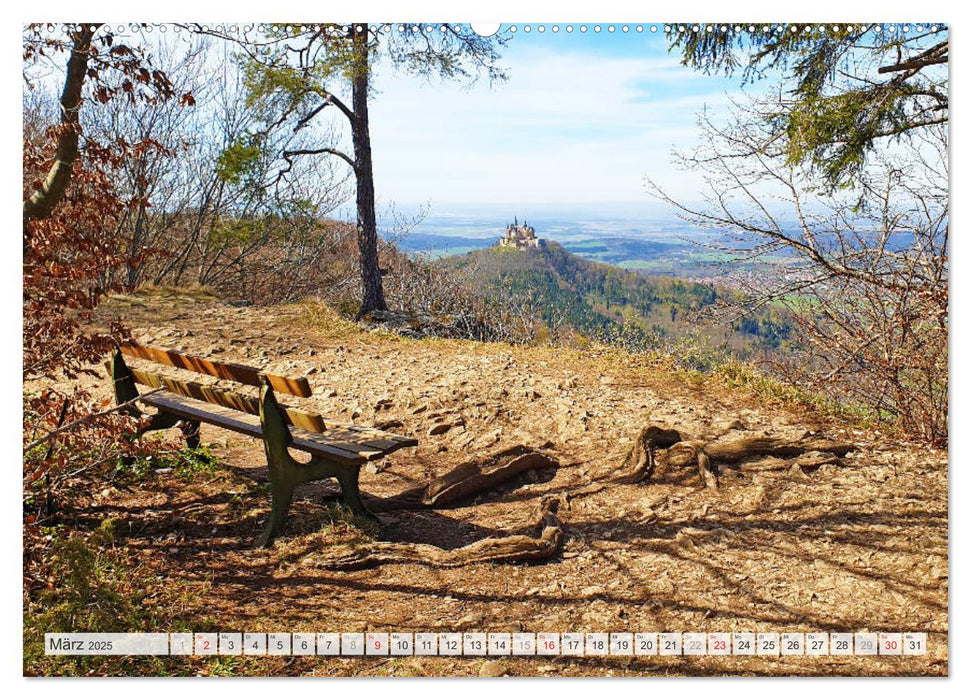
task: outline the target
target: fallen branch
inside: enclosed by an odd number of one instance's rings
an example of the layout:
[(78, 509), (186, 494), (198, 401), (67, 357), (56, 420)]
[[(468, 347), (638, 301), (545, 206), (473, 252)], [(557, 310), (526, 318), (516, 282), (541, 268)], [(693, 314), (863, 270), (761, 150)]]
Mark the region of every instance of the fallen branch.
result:
[(427, 544), (415, 544), (378, 542), (357, 546), (349, 553), (337, 557), (314, 558), (314, 563), (323, 568), (337, 570), (353, 570), (376, 567), (387, 564), (421, 564), (444, 568), (453, 568), (485, 562), (500, 563), (547, 559), (557, 554), (562, 547), (563, 533), (562, 525), (556, 514), (560, 501), (549, 499), (542, 502), (540, 520), (534, 527), (540, 531), (539, 536), (517, 535), (484, 539), (454, 550), (447, 550)]

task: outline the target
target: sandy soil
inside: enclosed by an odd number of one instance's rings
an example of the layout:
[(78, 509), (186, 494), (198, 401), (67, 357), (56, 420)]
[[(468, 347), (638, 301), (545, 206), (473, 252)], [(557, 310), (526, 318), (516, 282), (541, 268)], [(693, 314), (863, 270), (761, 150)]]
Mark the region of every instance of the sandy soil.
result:
[(362, 471), (363, 492), (383, 498), (410, 489), (466, 461), (517, 445), (543, 450), (561, 465), (450, 510), (383, 512), (378, 539), (456, 547), (496, 534), (522, 531), (534, 522), (541, 497), (570, 492), (617, 469), (641, 427), (662, 422), (695, 436), (715, 435), (734, 423), (738, 434), (797, 438), (809, 433), (859, 444), (841, 466), (826, 466), (808, 475), (775, 458), (751, 462), (716, 491), (693, 482), (620, 485), (570, 500), (560, 513), (566, 531), (562, 556), (540, 563), (439, 568), (398, 564), (349, 573), (326, 570), (318, 562), (346, 532), (325, 523), (337, 484), (311, 484), (299, 491), (285, 535), (268, 552), (251, 548), (269, 508), (261, 443), (205, 425), (202, 434), (227, 469), (192, 485), (161, 475), (130, 491), (108, 489), (92, 496), (89, 518), (115, 517), (126, 551), (165, 581), (158, 598), (222, 631), (927, 631), (930, 651), (925, 657), (709, 657), (474, 659), (450, 658), (363, 659), (301, 658), (266, 660), (257, 672), (290, 675), (664, 675), (755, 674), (778, 675), (947, 675), (948, 517), (947, 456), (835, 423), (810, 412), (773, 405), (710, 380), (692, 380), (622, 355), (449, 341), (414, 341), (349, 327), (307, 304), (268, 309), (232, 307), (203, 298), (142, 295), (112, 300), (103, 313), (123, 315), (142, 342), (309, 376), (315, 393), (305, 404), (334, 419), (380, 426), (418, 437), (421, 446), (400, 451)]

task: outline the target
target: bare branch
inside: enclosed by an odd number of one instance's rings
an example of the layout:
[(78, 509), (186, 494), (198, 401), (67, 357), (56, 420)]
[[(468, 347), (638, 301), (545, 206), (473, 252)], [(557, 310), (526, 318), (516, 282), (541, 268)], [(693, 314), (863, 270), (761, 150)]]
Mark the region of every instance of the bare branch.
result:
[(307, 155), (319, 155), (326, 154), (333, 155), (342, 159), (356, 172), (357, 168), (355, 161), (351, 156), (338, 149), (326, 147), (327, 148), (307, 149), (302, 149), (288, 150), (283, 152), (282, 157), (290, 162), (293, 157)]
[(124, 402), (106, 410), (86, 415), (81, 418), (60, 427), (42, 437), (35, 440), (28, 444), (24, 449), (25, 453), (61, 434), (75, 428), (92, 422), (100, 418), (123, 410), (142, 400), (146, 397), (159, 392), (162, 388), (158, 388), (148, 392), (128, 401)]

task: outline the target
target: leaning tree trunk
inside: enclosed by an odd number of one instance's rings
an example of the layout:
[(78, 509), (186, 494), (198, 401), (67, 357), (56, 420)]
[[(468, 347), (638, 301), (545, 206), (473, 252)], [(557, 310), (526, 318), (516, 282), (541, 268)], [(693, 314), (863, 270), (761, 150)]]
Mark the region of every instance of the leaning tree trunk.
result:
[[(58, 138), (54, 161), (44, 181), (23, 203), (23, 220), (26, 225), (30, 221), (47, 218), (64, 195), (71, 178), (74, 164), (79, 156), (79, 141), (80, 131), (79, 114), (82, 98), (82, 90), (87, 71), (91, 43), (98, 25), (84, 24), (81, 29), (73, 34), (72, 48), (67, 67), (65, 83), (60, 100), (62, 130)], [(24, 235), (24, 251), (29, 247), (29, 232), (25, 225)]]
[(354, 115), (352, 122), (352, 136), (355, 155), (356, 187), (356, 199), (358, 223), (358, 242), (360, 254), (360, 268), (363, 287), (363, 300), (358, 314), (359, 318), (372, 311), (386, 309), (378, 255), (373, 170), (369, 130), (368, 101), (369, 79), (369, 29), (367, 24), (355, 24), (354, 47), (356, 63), (352, 80), (352, 108)]

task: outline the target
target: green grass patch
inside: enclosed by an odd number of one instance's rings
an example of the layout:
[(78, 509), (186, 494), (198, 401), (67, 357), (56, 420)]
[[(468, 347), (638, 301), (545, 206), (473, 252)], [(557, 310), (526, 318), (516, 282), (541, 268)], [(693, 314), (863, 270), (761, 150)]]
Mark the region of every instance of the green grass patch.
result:
[(218, 459), (214, 456), (209, 446), (204, 445), (197, 448), (187, 448), (175, 451), (169, 451), (132, 458), (121, 458), (116, 472), (123, 478), (130, 477), (140, 481), (151, 474), (170, 473), (183, 480), (189, 482), (214, 475), (219, 467)]
[(296, 319), (297, 323), (309, 329), (326, 338), (342, 338), (361, 333), (361, 328), (347, 318), (356, 314), (358, 302), (348, 299), (346, 309), (336, 309), (328, 304), (318, 300), (308, 299), (296, 304), (299, 311)]
[(378, 536), (380, 528), (379, 524), (371, 519), (357, 515), (347, 506), (339, 501), (324, 506), (322, 517), (323, 523), (321, 529), (322, 534), (329, 537), (336, 537), (342, 540), (352, 540), (373, 539)]

